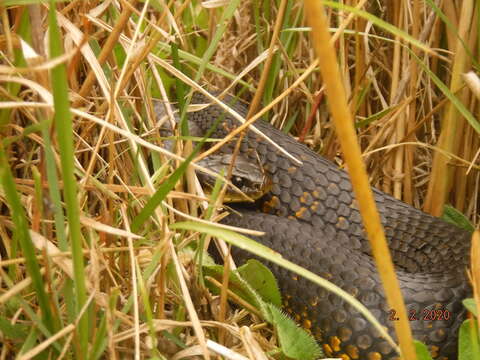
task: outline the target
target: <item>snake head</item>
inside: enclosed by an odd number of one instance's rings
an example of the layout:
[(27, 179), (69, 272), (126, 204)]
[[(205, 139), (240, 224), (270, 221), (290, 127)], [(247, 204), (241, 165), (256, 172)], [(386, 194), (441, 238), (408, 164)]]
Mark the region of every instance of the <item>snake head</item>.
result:
[[(213, 154), (197, 162), (197, 164), (207, 168), (219, 174), (222, 170), (224, 175), (227, 174), (232, 161), (235, 161), (232, 168), (231, 182), (244, 193), (252, 199), (257, 200), (269, 191), (271, 186), (271, 182), (264, 172), (260, 164), (252, 163), (251, 159), (247, 158), (240, 153), (233, 160), (233, 154), (229, 153), (223, 154)], [(245, 201), (244, 197), (237, 193), (232, 191), (227, 191), (225, 201), (230, 202), (238, 202)], [(199, 173), (198, 175), (201, 182), (211, 188), (212, 188), (215, 182), (215, 178), (203, 173)]]
[[(211, 154), (196, 163), (217, 173), (223, 171), (224, 175), (228, 174), (230, 165), (234, 161), (230, 181), (247, 196), (252, 199), (257, 200), (271, 190), (271, 183), (259, 161), (254, 161), (241, 151), (234, 159), (233, 153), (233, 142), (223, 146), (218, 153)], [(218, 105), (212, 104), (211, 100), (204, 95), (197, 92), (193, 94), (187, 117), (190, 136), (203, 137), (212, 126), (219, 120), (217, 128), (211, 135), (215, 138), (222, 138), (232, 129), (237, 126), (237, 122), (234, 118)], [(172, 136), (174, 127), (178, 126), (180, 121), (177, 109), (173, 108), (173, 122), (168, 117), (165, 104), (157, 101), (154, 105), (162, 136)], [(246, 113), (246, 107), (228, 94), (221, 100), (244, 117)], [(246, 198), (237, 192), (227, 191), (224, 201), (231, 202), (244, 202)], [(209, 188), (213, 188), (215, 177), (202, 173), (197, 174), (201, 182)], [(166, 149), (173, 150), (173, 140), (165, 140)], [(212, 93), (215, 97), (219, 93)], [(210, 147), (205, 143), (205, 148)]]

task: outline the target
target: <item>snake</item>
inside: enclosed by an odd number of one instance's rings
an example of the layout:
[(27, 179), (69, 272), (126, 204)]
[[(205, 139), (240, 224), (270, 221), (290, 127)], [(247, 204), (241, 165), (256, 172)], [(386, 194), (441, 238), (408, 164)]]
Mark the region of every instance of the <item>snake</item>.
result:
[[(237, 157), (258, 170), (265, 192), (252, 204), (232, 204), (235, 210), (222, 223), (264, 232), (266, 235), (253, 238), (295, 263), (323, 277), (345, 290), (366, 306), (373, 315), (394, 335), (394, 322), (398, 321), (397, 310), (389, 308), (347, 173), (336, 165), (263, 120), (257, 120), (254, 125), (264, 136), (250, 129), (245, 132), (240, 144)], [(456, 359), (459, 328), (466, 314), (461, 301), (471, 293), (466, 270), (469, 264), (470, 232), (440, 218), (432, 216), (377, 189), (372, 188), (406, 307), (410, 325), (414, 338), (425, 343), (434, 359), (448, 360)], [(284, 300), (284, 308), (291, 316), (314, 336), (328, 357), (368, 360), (400, 359), (399, 354), (360, 313), (340, 297), (274, 264), (268, 264), (278, 281)], [(205, 104), (200, 110), (189, 113), (188, 118), (198, 135), (205, 134), (216, 122), (221, 121), (211, 137), (222, 138), (241, 125), (232, 115), (197, 91), (192, 98), (192, 104)], [(222, 100), (241, 116), (246, 117), (247, 107), (230, 95)], [(233, 153), (238, 137), (221, 148), (217, 156), (222, 157)], [(235, 260), (244, 261), (252, 255), (239, 250), (232, 252)], [(247, 178), (244, 187), (254, 180)], [(255, 174), (254, 170), (246, 170), (250, 174)]]

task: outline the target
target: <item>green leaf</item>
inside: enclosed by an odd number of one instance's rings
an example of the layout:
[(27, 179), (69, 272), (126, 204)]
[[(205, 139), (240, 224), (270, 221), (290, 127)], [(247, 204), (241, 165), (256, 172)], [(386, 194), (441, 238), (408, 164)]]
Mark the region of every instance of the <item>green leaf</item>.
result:
[[(40, 335), (36, 328), (37, 327), (31, 327), (30, 331), (29, 332), (24, 340), (20, 349), (18, 353), (23, 354), (27, 352), (36, 346), (39, 340), (39, 335)], [(36, 357), (37, 360), (37, 357), (41, 359), (40, 354)]]
[(104, 312), (99, 314), (100, 315), (100, 319), (96, 328), (96, 335), (92, 346), (89, 355), (89, 359), (98, 360), (103, 354), (103, 348), (102, 344), (107, 337), (107, 314), (108, 313)]
[(417, 356), (417, 360), (432, 360), (432, 358), (427, 346), (423, 343), (417, 340), (414, 340), (414, 344), (416, 349)]
[[(51, 69), (51, 83), (54, 106), (54, 119), (57, 139), (59, 148), (60, 162), (64, 188), (63, 192), (66, 208), (73, 263), (73, 271), (75, 288), (76, 312), (78, 316), (87, 300), (85, 277), (85, 270), (80, 221), (80, 209), (79, 211), (77, 181), (74, 175), (75, 160), (74, 153), (72, 116), (70, 111), (69, 96), (69, 88), (65, 63), (61, 63)], [(63, 55), (61, 32), (57, 23), (55, 2), (50, 1), (48, 22), (49, 28), (49, 45), (51, 58), (56, 58)], [(89, 321), (88, 312), (84, 312), (76, 328), (78, 339), (77, 354), (85, 354), (78, 357), (83, 358), (88, 352)]]
[(323, 355), (322, 351), (314, 338), (308, 333), (302, 329), (289, 317), (274, 305), (268, 304), (269, 311), (271, 312), (271, 317), (279, 338), (282, 352), (290, 358), (297, 359), (313, 360)]
[[(202, 59), (188, 52), (179, 49), (178, 54), (180, 59), (184, 60), (193, 64), (199, 65), (205, 62)], [(207, 70), (211, 71), (218, 74), (231, 80), (236, 80), (236, 75), (230, 73), (222, 69), (207, 62), (205, 66)], [(168, 56), (171, 56), (171, 49), (170, 44), (159, 41), (157, 45), (160, 51), (168, 54)], [(255, 91), (255, 87), (243, 80), (240, 80), (239, 83), (247, 88), (252, 91)], [(204, 54), (205, 50), (202, 50), (201, 53)]]
[(462, 324), (459, 331), (458, 354), (458, 360), (480, 360), (480, 350), (477, 328), (478, 325), (476, 321), (471, 319), (466, 319)]
[[(230, 273), (229, 280), (229, 289), (259, 310), (263, 318), (268, 322), (274, 326), (277, 332), (281, 350), (284, 354), (290, 358), (297, 359), (315, 359), (322, 354), (321, 350), (315, 339), (303, 329), (299, 327), (295, 322), (280, 310), (277, 306), (263, 300), (254, 287), (259, 285), (273, 281), (276, 287), (276, 281), (269, 269), (256, 260), (251, 260), (237, 270)], [(221, 278), (223, 271), (223, 266), (218, 265), (204, 267), (204, 273), (218, 279)], [(278, 288), (276, 290), (279, 293), (273, 296), (274, 301), (282, 302)], [(246, 273), (248, 278), (255, 284), (250, 283), (240, 275), (240, 273)], [(255, 270), (260, 278), (266, 277), (268, 279), (259, 281), (255, 278)], [(213, 292), (218, 294), (219, 290), (215, 287), (209, 287)], [(267, 292), (264, 287), (260, 286), (262, 292)], [(269, 293), (268, 296), (273, 297)]]
[(133, 219), (132, 223), (131, 228), (133, 232), (138, 232), (141, 226), (154, 212), (156, 208), (160, 205), (167, 195), (175, 186), (179, 180), (185, 172), (187, 170), (188, 166), (195, 156), (199, 148), (196, 148), (180, 165), (167, 179), (164, 183), (162, 183), (155, 193), (148, 201), (138, 215)]
[(474, 299), (472, 298), (466, 298), (468, 299), (464, 299), (462, 302), (465, 308), (470, 312), (476, 317), (478, 317), (478, 312), (476, 303)]
[(467, 54), (469, 58), (472, 62), (477, 69), (478, 67), (478, 63), (475, 56), (472, 53), (468, 44), (466, 44), (465, 40), (459, 36), (458, 28), (450, 21), (448, 17), (437, 5), (434, 0), (426, 0), (427, 4), (435, 13), (440, 20), (444, 22), (449, 33), (455, 36), (457, 40), (459, 40)]
[(277, 281), (270, 269), (256, 259), (249, 259), (247, 263), (238, 268), (238, 271), (244, 280), (248, 282), (253, 289), (261, 296), (263, 300), (279, 307), (282, 305), (281, 293), (278, 287)]
[(50, 306), (50, 298), (45, 291), (45, 285), (40, 270), (40, 266), (36, 257), (36, 253), (31, 238), (29, 230), (29, 226), (23, 206), (16, 188), (16, 185), (7, 160), (7, 155), (2, 143), (0, 141), (0, 183), (1, 189), (5, 195), (10, 211), (12, 221), (14, 225), (14, 240), (10, 246), (17, 248), (17, 240), (22, 250), (22, 253), (25, 258), (27, 272), (31, 279), (34, 290), (35, 290), (42, 315), (42, 320), (49, 332), (54, 333), (54, 324), (53, 315)]
[(460, 99), (453, 94), (445, 83), (433, 72), (431, 70), (427, 65), (425, 65), (424, 61), (417, 56), (410, 49), (406, 48), (409, 52), (411, 56), (415, 59), (422, 69), (427, 73), (430, 78), (445, 96), (451, 101), (452, 105), (456, 107), (458, 111), (468, 122), (475, 130), (480, 135), (480, 124), (475, 117), (468, 109), (460, 100)]
[(204, 143), (213, 133), (222, 119), (222, 117), (218, 117), (202, 139), (194, 148), (191, 153), (167, 179), (164, 183), (162, 183), (155, 193), (148, 201), (138, 215), (133, 219), (131, 227), (133, 232), (137, 232), (142, 224), (151, 216), (167, 195), (175, 186), (187, 169), (189, 164), (200, 150), (204, 144)]
[[(175, 77), (176, 91), (176, 96), (181, 115), (181, 120), (180, 127), (181, 133), (184, 137), (189, 135), (189, 130), (188, 121), (184, 113), (186, 111), (185, 106), (185, 97), (189, 90), (189, 87), (184, 84), (179, 78)], [(183, 71), (179, 58), (178, 51), (178, 45), (174, 42), (172, 42), (171, 47), (171, 52), (173, 60), (173, 64), (175, 68), (181, 72)]]
[(390, 107), (380, 111), (364, 119), (355, 122), (355, 128), (357, 129), (361, 129), (367, 126), (374, 121), (375, 121), (384, 117), (394, 110), (395, 110), (400, 106), (396, 105), (391, 107)]
[(217, 49), (218, 45), (224, 34), (226, 30), (235, 11), (240, 3), (240, 0), (234, 0), (228, 2), (226, 7), (216, 25), (215, 29), (216, 31), (211, 39), (208, 47), (204, 53), (200, 64), (194, 79), (195, 82), (198, 82), (201, 78), (211, 58), (214, 54)]
[(343, 11), (350, 12), (371, 22), (375, 25), (385, 30), (409, 43), (418, 48), (426, 52), (431, 52), (431, 50), (428, 46), (397, 27), (377, 17), (366, 11), (358, 9), (354, 7), (346, 5), (342, 3), (328, 0), (322, 0), (323, 4), (326, 6)]
[(0, 317), (0, 333), (4, 335), (2, 337), (16, 340), (20, 340), (24, 341), (28, 334), (29, 326), (22, 324), (11, 324), (9, 320), (3, 317)]
[(472, 232), (476, 229), (474, 227), (472, 224), (465, 215), (452, 206), (450, 205), (445, 205), (444, 207), (444, 211), (442, 215), (442, 219), (459, 227), (469, 231)]
[(394, 348), (398, 349), (398, 347), (382, 325), (378, 321), (368, 309), (356, 299), (336, 285), (304, 268), (289, 261), (283, 258), (282, 255), (259, 243), (247, 237), (214, 225), (207, 224), (189, 221), (176, 223), (170, 225), (170, 229), (176, 229), (191, 230), (209, 234), (219, 238), (231, 244), (265, 259), (295, 273), (324, 288), (345, 300), (349, 304), (363, 315)]
[[(235, 270), (229, 273), (229, 289), (238, 296), (260, 311), (265, 320), (271, 322), (270, 313), (267, 309), (265, 303), (260, 296), (247, 281), (244, 280)], [(220, 283), (224, 269), (223, 265), (211, 265), (209, 266), (204, 266), (205, 274), (206, 275), (216, 278)], [(208, 286), (214, 294), (219, 294), (219, 289), (214, 286)]]

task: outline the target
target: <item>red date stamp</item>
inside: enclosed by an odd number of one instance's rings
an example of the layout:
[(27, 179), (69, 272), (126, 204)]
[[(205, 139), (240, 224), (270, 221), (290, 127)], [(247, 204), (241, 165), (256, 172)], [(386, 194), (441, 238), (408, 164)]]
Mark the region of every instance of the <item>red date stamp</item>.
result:
[[(451, 319), (451, 314), (449, 310), (443, 309), (423, 309), (422, 311), (418, 311), (414, 309), (408, 310), (408, 321), (417, 321), (421, 320), (426, 321), (447, 321)], [(396, 310), (392, 309), (388, 311), (389, 316), (388, 317), (389, 321), (399, 321)]]

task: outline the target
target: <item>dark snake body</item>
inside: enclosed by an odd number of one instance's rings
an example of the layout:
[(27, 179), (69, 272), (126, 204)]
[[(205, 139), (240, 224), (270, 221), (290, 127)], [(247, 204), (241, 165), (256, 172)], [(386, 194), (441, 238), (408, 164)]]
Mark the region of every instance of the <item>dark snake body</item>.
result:
[[(224, 221), (228, 224), (267, 232), (265, 236), (256, 239), (296, 263), (329, 280), (350, 293), (363, 303), (392, 334), (395, 309), (389, 309), (364, 230), (347, 173), (298, 142), (264, 122), (256, 121), (255, 126), (289, 153), (304, 163), (300, 166), (252, 131), (247, 133), (241, 146), (241, 155), (261, 165), (271, 181), (271, 190), (263, 197), (254, 210), (240, 209), (242, 216), (231, 215)], [(461, 301), (468, 296), (470, 289), (466, 276), (470, 243), (470, 233), (440, 219), (429, 215), (374, 188), (375, 197), (396, 269), (401, 288), (411, 320), (410, 324), (415, 338), (427, 343), (435, 359), (456, 359), (458, 329), (465, 315)], [(309, 329), (323, 346), (327, 356), (363, 360), (397, 359), (398, 355), (391, 347), (359, 313), (337, 296), (275, 265), (271, 265), (285, 299), (286, 308), (300, 324)], [(219, 116), (225, 117), (213, 137), (223, 137), (239, 124), (215, 104), (190, 115), (189, 119), (205, 132)], [(198, 94), (193, 97), (193, 103), (210, 103), (207, 99)], [(233, 104), (236, 111), (245, 116), (245, 107)], [(237, 253), (238, 257), (246, 257), (245, 253)], [(221, 151), (231, 151), (233, 145)]]

